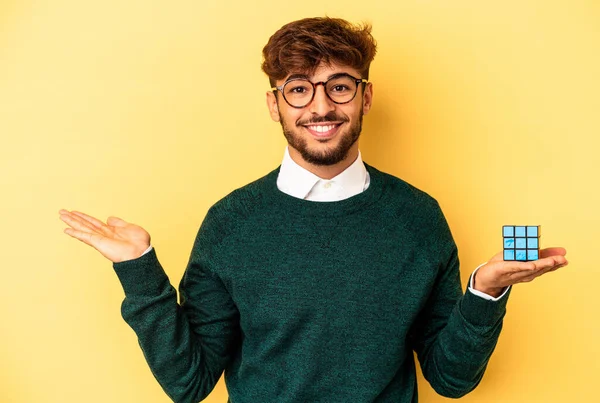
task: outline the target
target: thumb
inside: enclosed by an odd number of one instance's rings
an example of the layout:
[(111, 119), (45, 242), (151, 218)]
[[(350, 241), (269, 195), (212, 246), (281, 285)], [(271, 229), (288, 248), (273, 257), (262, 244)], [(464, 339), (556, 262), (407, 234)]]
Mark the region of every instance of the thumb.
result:
[(125, 221), (117, 217), (112, 216), (107, 219), (107, 224), (111, 226), (120, 227), (125, 227), (128, 223)]

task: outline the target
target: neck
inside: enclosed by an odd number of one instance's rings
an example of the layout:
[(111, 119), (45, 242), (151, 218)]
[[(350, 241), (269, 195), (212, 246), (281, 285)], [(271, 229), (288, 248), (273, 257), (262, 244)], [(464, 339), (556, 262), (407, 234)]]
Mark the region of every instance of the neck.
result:
[(314, 165), (304, 160), (299, 152), (292, 147), (288, 146), (289, 153), (292, 160), (305, 169), (322, 179), (332, 179), (341, 173), (354, 163), (358, 157), (358, 142), (356, 142), (353, 147), (349, 150), (348, 155), (341, 161), (332, 165)]

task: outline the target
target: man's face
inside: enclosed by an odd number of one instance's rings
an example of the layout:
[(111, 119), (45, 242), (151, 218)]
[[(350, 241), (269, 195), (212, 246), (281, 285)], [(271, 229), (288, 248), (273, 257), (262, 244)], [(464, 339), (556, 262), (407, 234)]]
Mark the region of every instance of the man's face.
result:
[[(292, 108), (284, 99), (278, 90), (276, 95), (271, 92), (267, 93), (267, 101), (272, 119), (281, 123), (292, 157), (297, 154), (307, 163), (318, 166), (329, 166), (337, 164), (348, 159), (354, 160), (358, 154), (358, 140), (362, 127), (362, 116), (370, 110), (372, 94), (372, 85), (368, 84), (359, 84), (356, 96), (351, 102), (344, 104), (336, 104), (327, 96), (323, 85), (317, 85), (313, 100), (303, 108)], [(319, 66), (312, 77), (306, 77), (313, 83), (326, 81), (335, 74), (345, 73), (357, 78), (362, 78), (356, 70), (348, 67), (333, 64)], [(282, 85), (290, 76), (277, 82), (277, 86)], [(366, 85), (364, 93), (361, 88)]]

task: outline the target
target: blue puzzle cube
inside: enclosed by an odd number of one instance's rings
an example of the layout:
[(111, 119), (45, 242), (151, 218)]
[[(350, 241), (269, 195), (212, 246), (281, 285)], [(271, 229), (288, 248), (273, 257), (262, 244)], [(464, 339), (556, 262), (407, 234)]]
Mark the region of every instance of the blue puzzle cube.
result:
[(503, 227), (503, 253), (505, 261), (531, 261), (539, 259), (539, 248), (540, 226), (523, 226), (507, 225)]

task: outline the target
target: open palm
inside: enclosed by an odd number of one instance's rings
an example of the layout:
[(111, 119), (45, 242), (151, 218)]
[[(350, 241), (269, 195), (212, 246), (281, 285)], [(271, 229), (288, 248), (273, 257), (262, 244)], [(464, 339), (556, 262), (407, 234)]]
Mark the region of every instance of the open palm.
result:
[(65, 233), (91, 246), (97, 250), (105, 257), (115, 263), (138, 258), (150, 246), (150, 234), (140, 226), (125, 221), (116, 217), (109, 217), (106, 223), (88, 215), (80, 212), (75, 211), (59, 210), (60, 219), (71, 227), (64, 230)]
[(544, 274), (558, 269), (567, 265), (568, 261), (565, 257), (566, 253), (566, 249), (561, 247), (553, 247), (540, 250), (540, 260), (526, 262), (514, 261), (504, 261), (502, 252), (497, 254), (489, 260), (487, 264), (481, 267), (477, 272), (474, 279), (474, 288), (493, 296), (498, 296), (504, 288), (518, 283), (529, 282)]

